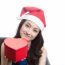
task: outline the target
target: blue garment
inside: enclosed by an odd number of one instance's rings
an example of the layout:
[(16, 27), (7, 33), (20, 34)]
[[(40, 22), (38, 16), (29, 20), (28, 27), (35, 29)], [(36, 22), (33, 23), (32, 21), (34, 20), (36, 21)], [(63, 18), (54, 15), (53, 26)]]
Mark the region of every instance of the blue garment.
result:
[(27, 65), (27, 60), (25, 58), (25, 60), (17, 62), (18, 63), (13, 63), (12, 61), (12, 65)]

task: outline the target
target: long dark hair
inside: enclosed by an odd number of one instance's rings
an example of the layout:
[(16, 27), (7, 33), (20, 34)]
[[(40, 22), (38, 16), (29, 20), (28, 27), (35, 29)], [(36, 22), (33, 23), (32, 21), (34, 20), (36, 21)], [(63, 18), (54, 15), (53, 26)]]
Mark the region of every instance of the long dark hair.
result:
[[(40, 29), (39, 33), (35, 39), (31, 41), (31, 45), (29, 50), (28, 53), (27, 59), (28, 63), (28, 65), (39, 65), (39, 58), (40, 58), (42, 53), (41, 49), (44, 43), (44, 42), (43, 38), (41, 34), (41, 30)], [(15, 37), (16, 38), (21, 38), (20, 33), (20, 29), (22, 25), (23, 25), (26, 20), (27, 19), (23, 19), (20, 23), (16, 34)]]

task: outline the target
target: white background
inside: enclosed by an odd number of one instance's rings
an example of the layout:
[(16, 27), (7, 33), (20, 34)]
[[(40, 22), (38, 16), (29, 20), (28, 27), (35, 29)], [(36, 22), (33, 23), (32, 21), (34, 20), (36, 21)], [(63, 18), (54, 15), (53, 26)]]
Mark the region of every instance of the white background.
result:
[(65, 28), (64, 30), (65, 26), (65, 1), (63, 0), (0, 0), (0, 37), (13, 37), (15, 35), (17, 28), (18, 25), (20, 21), (18, 21), (16, 17), (18, 17), (20, 13), (23, 6), (35, 6), (43, 9), (45, 13), (45, 15), (47, 26), (45, 30), (43, 31), (43, 35), (45, 42), (45, 46), (47, 50), (49, 60), (51, 64), (52, 65), (65, 65), (65, 50), (64, 52), (65, 46)]

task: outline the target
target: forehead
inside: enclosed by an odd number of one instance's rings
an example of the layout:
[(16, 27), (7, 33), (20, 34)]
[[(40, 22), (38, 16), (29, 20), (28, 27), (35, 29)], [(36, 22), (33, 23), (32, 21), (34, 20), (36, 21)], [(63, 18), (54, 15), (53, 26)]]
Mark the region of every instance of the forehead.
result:
[(28, 24), (35, 28), (40, 29), (33, 21), (28, 20), (24, 23), (27, 24)]

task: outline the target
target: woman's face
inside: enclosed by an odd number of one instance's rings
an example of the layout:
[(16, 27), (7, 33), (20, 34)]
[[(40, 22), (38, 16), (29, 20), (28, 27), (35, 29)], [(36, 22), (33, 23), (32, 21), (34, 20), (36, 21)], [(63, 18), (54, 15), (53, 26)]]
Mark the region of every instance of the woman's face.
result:
[(20, 30), (20, 36), (23, 38), (25, 38), (29, 41), (34, 40), (32, 39), (36, 39), (35, 38), (38, 34), (40, 30), (38, 26), (33, 22), (29, 20), (27, 20), (22, 26)]

